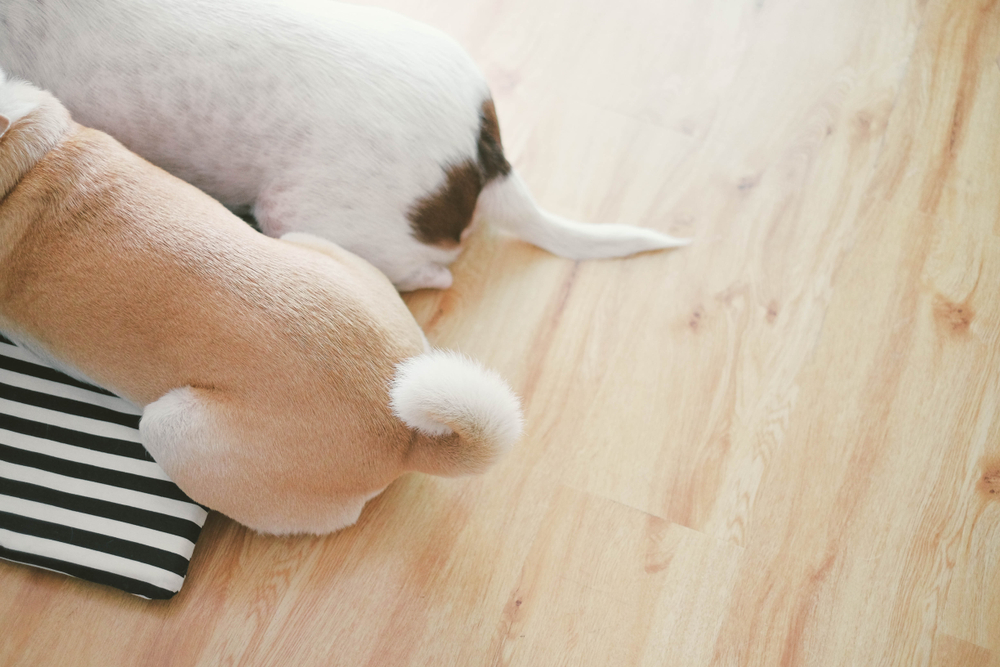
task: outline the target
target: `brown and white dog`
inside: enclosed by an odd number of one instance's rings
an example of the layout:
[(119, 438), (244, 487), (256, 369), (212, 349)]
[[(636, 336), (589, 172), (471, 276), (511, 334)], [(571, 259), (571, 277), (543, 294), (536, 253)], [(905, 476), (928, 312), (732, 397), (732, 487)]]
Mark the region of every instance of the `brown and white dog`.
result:
[(0, 68), (50, 89), (81, 122), (109, 133), (138, 154), (202, 189), (233, 210), (252, 213), (264, 233), (277, 237), (289, 232), (307, 232), (333, 242), (373, 263), (401, 290), (448, 287), (453, 279), (448, 267), (456, 258), (470, 229), (484, 222), (561, 256), (577, 259), (612, 257), (684, 245), (689, 242), (649, 229), (617, 224), (590, 225), (566, 219), (541, 209), (505, 155), (490, 90), (474, 62), (454, 40), (432, 28), (387, 11), (324, 0), (5, 0), (0, 3)]
[(0, 77), (0, 332), (46, 358), (58, 368), (109, 389), (144, 408), (140, 429), (143, 444), (169, 475), (189, 496), (259, 531), (274, 533), (327, 533), (355, 523), (365, 502), (406, 470), (453, 476), (482, 472), (520, 436), (521, 418), (519, 403), (502, 379), (458, 355), (432, 350), (391, 283), (369, 263), (333, 244), (301, 233), (279, 241), (257, 233), (207, 195), (136, 156), (107, 135), (76, 124), (55, 97), (32, 86)]

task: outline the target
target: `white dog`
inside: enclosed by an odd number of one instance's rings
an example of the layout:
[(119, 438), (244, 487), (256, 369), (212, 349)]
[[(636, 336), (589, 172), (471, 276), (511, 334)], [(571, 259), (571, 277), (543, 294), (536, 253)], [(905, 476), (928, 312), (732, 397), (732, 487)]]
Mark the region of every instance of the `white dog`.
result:
[(206, 194), (136, 156), (106, 134), (76, 125), (55, 98), (25, 83), (5, 80), (0, 72), (0, 331), (78, 378), (89, 379), (144, 408), (140, 426), (141, 441), (165, 471), (191, 497), (257, 530), (273, 533), (327, 533), (355, 523), (365, 502), (406, 470), (453, 476), (482, 472), (520, 437), (520, 403), (501, 379), (459, 356), (430, 350), (416, 322), (387, 278), (365, 261), (327, 241), (299, 233), (277, 240), (258, 234)]
[(575, 259), (620, 256), (687, 243), (650, 230), (621, 225), (583, 225), (541, 211), (504, 156), (493, 105), (485, 80), (467, 54), (445, 34), (389, 12), (337, 3), (294, 0), (5, 0), (0, 5), (0, 67), (53, 91), (80, 122), (112, 134), (132, 150), (205, 191), (235, 211), (252, 213), (265, 233), (276, 237), (295, 230), (324, 237), (363, 257), (385, 273), (398, 289), (447, 288), (453, 280), (448, 268), (473, 220), (482, 219), (554, 253)]

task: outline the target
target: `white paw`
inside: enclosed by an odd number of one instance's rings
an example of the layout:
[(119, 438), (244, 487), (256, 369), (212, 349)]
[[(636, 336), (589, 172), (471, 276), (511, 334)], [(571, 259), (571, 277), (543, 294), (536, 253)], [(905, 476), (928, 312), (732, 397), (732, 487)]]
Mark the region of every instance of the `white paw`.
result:
[(441, 265), (432, 263), (424, 265), (397, 282), (396, 286), (399, 291), (410, 291), (420, 289), (448, 289), (452, 284), (453, 278), (449, 269)]

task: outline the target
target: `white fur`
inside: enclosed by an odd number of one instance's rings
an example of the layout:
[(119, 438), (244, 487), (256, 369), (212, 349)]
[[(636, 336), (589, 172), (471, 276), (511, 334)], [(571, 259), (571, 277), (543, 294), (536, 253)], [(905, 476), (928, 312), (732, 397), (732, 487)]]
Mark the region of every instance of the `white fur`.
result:
[(647, 229), (615, 224), (589, 225), (566, 219), (547, 212), (537, 206), (527, 187), (516, 173), (512, 172), (509, 176), (489, 183), (482, 191), (477, 202), (479, 214), (487, 218), (490, 223), (554, 254), (578, 260), (629, 255), (639, 252), (684, 246), (691, 240), (672, 237)]
[(431, 437), (447, 435), (456, 430), (470, 429), (488, 435), (498, 456), (507, 451), (521, 435), (523, 424), (520, 403), (505, 381), (496, 373), (457, 353), (443, 350), (435, 350), (409, 359), (398, 366), (391, 390), (391, 406), (395, 414), (409, 426)]
[[(0, 4), (0, 66), (47, 88), (64, 102), (77, 121), (108, 132), (136, 152), (204, 190), (235, 210), (252, 211), (266, 234), (277, 236), (294, 231), (311, 233), (333, 241), (373, 263), (401, 290), (451, 285), (447, 267), (461, 251), (424, 244), (414, 239), (407, 214), (415, 202), (443, 184), (445, 166), (476, 158), (481, 105), (490, 95), (484, 79), (467, 54), (445, 34), (387, 11), (338, 3), (300, 0), (6, 0)], [(532, 242), (574, 258), (619, 256), (683, 243), (652, 231), (622, 226), (585, 226), (541, 213), (516, 175), (495, 180), (480, 200), (476, 215)]]
[[(4, 71), (0, 68), (0, 114), (12, 125), (36, 108), (41, 100), (41, 93), (33, 86), (18, 80), (8, 80)], [(7, 127), (3, 127), (5, 132)], [(1, 137), (4, 132), (0, 132)]]

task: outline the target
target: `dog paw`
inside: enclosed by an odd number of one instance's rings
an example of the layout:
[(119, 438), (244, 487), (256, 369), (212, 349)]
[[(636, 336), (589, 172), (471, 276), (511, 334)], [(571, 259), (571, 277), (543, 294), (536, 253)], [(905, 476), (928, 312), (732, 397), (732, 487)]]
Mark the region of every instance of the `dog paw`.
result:
[(450, 269), (438, 264), (426, 264), (396, 283), (397, 289), (401, 291), (410, 291), (420, 289), (447, 289), (452, 285), (453, 279)]

